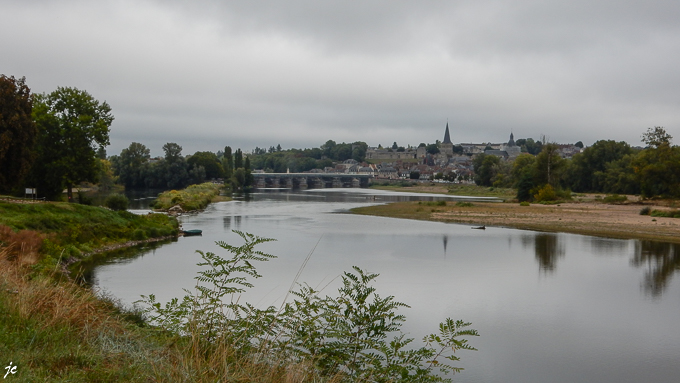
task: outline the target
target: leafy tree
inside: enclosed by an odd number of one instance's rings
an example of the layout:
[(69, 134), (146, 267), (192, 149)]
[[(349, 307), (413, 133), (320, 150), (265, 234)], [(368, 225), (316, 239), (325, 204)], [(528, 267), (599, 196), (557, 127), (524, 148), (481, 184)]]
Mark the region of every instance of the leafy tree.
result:
[(121, 153), (116, 162), (116, 173), (119, 177), (119, 181), (129, 188), (144, 187), (145, 167), (148, 163), (150, 156), (150, 150), (144, 145), (133, 141), (128, 148), (122, 150)]
[(244, 163), (244, 179), (243, 188), (247, 190), (251, 189), (254, 183), (254, 177), (252, 174), (250, 166), (250, 161), (249, 157), (246, 156)]
[(163, 146), (163, 150), (165, 154), (165, 159), (168, 164), (171, 164), (177, 161), (181, 158), (182, 147), (175, 143), (167, 143)]
[(582, 141), (579, 141), (575, 143), (574, 146), (581, 148), (581, 149), (584, 148), (584, 143), (583, 145)]
[(533, 155), (526, 153), (521, 153), (515, 160), (511, 171), (512, 177), (515, 181), (515, 186), (517, 189), (517, 198), (520, 202), (525, 201), (531, 201), (533, 197), (530, 191), (536, 187), (535, 174), (535, 165), (536, 159)]
[(394, 150), (398, 149), (399, 146), (398, 146), (396, 142), (394, 142), (391, 148)]
[(329, 140), (319, 148), (322, 150), (323, 155), (329, 158), (332, 158), (332, 152), (336, 146), (336, 142), (332, 140)]
[(231, 179), (233, 175), (234, 165), (233, 161), (234, 161), (232, 154), (232, 150), (230, 146), (226, 146), (225, 149), (222, 164), (224, 172), (224, 179), (225, 185), (229, 185), (231, 183)]
[(663, 127), (658, 126), (653, 128), (649, 128), (642, 136), (642, 141), (649, 146), (653, 148), (657, 148), (665, 144), (666, 145), (670, 146), (672, 140), (672, 136), (667, 133)]
[(241, 150), (239, 147), (234, 154), (234, 169), (243, 168), (243, 155)]
[(496, 156), (492, 155), (479, 154), (473, 161), (473, 165), (475, 173), (475, 184), (482, 186), (492, 186), (495, 177), (498, 172), (498, 169), (500, 165), (500, 158)]
[(426, 146), (426, 152), (433, 155), (437, 154), (441, 151), (440, 150), (437, 144), (430, 144)]
[(199, 151), (187, 159), (187, 163), (188, 163), (190, 167), (198, 166), (202, 166), (205, 170), (205, 178), (210, 179), (222, 178), (224, 174), (224, 170), (216, 154), (206, 151)]
[(550, 143), (542, 146), (543, 149), (536, 158), (535, 167), (536, 165), (536, 170), (535, 177), (537, 185), (542, 185), (549, 184), (554, 187), (558, 186), (562, 172), (566, 164), (564, 159), (562, 159), (558, 152), (559, 147), (555, 143)]
[(33, 103), (29, 87), (25, 83), (25, 78), (17, 79), (0, 74), (0, 192), (8, 192), (16, 187), (20, 187), (25, 176), (29, 171), (34, 158), (33, 150), (38, 132), (36, 125), (31, 116)]
[(351, 158), (359, 162), (363, 162), (365, 160), (366, 152), (368, 148), (368, 146), (365, 142), (359, 141), (357, 141), (352, 144), (353, 148)]
[(532, 138), (526, 139), (520, 139), (516, 140), (516, 145), (521, 147), (522, 152), (526, 152), (535, 155), (539, 154), (542, 150), (542, 142), (536, 141)]
[(72, 186), (84, 181), (97, 182), (98, 166), (95, 148), (109, 145), (109, 127), (114, 119), (109, 105), (105, 102), (101, 103), (85, 91), (74, 88), (59, 87), (53, 93), (36, 95), (33, 111), (33, 117), (39, 129), (38, 158), (32, 172), (33, 181), (41, 188), (46, 196), (53, 198), (59, 195), (65, 185), (67, 189), (69, 201), (73, 201)]
[[(617, 142), (613, 140), (599, 140), (582, 152), (577, 154), (572, 158), (571, 163), (566, 171), (566, 175), (567, 183), (573, 191), (582, 192), (604, 192), (602, 181), (602, 173), (606, 171), (607, 166), (610, 162), (617, 161), (633, 152), (632, 148), (624, 141)], [(596, 177), (597, 172), (601, 175)]]
[(670, 145), (672, 138), (662, 127), (657, 127), (653, 129), (648, 129), (647, 133), (643, 136), (643, 140), (649, 147), (638, 154), (632, 164), (640, 184), (641, 193), (645, 197), (663, 196), (668, 197), (680, 197), (680, 148), (676, 146), (672, 147)]

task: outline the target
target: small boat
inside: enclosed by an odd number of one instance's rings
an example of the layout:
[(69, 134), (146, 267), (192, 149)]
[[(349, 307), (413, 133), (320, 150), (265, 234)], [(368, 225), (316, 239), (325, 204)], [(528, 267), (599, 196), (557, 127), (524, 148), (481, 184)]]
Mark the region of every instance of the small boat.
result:
[(485, 230), (485, 225), (477, 227), (473, 227), (472, 229), (476, 229)]
[(183, 235), (186, 236), (198, 236), (202, 235), (202, 230), (194, 229), (192, 230), (186, 230), (182, 231)]

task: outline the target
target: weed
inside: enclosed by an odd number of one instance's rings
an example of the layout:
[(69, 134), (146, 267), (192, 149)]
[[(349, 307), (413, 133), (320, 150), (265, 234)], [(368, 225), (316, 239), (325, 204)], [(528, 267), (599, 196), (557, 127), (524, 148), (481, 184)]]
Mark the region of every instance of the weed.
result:
[(435, 370), (455, 373), (463, 369), (447, 364), (460, 359), (451, 353), (461, 349), (474, 350), (463, 337), (478, 336), (477, 331), (469, 329), (470, 323), (448, 319), (440, 324), (439, 333), (426, 336), (422, 348), (413, 348), (412, 341), (400, 330), (405, 317), (395, 311), (408, 306), (391, 296), (379, 296), (371, 283), (379, 276), (356, 267), (342, 275), (342, 284), (336, 297), (320, 297), (319, 292), (305, 284), (299, 285), (300, 290), (290, 292), (294, 298), (279, 309), (272, 307), (259, 309), (248, 303), (240, 303), (238, 294), (253, 286), (248, 279), (260, 277), (252, 263), (258, 261), (268, 261), (274, 256), (254, 250), (255, 245), (272, 240), (236, 231), (246, 243), (238, 248), (219, 241), (217, 245), (231, 253), (231, 257), (223, 258), (213, 253), (199, 252), (204, 261), (198, 265), (209, 267), (197, 276), (196, 293), (188, 292), (182, 299), (174, 298), (163, 306), (151, 295), (142, 297), (146, 315), (152, 323), (177, 334), (192, 352), (182, 353), (176, 375), (197, 375), (208, 381), (234, 381), (232, 365), (247, 360), (255, 367), (270, 371), (285, 366), (294, 366), (295, 375), (319, 374), (334, 381), (407, 381), (430, 382), (451, 381), (435, 374)]
[(471, 204), (473, 203), (460, 201), (455, 204), (456, 207), (472, 207), (475, 205)]

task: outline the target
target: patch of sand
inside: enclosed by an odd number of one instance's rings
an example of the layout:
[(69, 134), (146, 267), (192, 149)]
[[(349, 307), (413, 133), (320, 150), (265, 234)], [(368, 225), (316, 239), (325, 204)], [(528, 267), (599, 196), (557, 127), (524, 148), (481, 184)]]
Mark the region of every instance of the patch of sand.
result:
[[(646, 215), (639, 215), (642, 205), (611, 205), (589, 202), (584, 203), (572, 203), (557, 205), (547, 205), (533, 204), (529, 206), (518, 206), (520, 204), (476, 203), (471, 207), (457, 207), (432, 213), (431, 219), (441, 221), (454, 222), (555, 232), (564, 232), (621, 238), (634, 238), (664, 240), (674, 242), (680, 242), (680, 219), (675, 218), (653, 217)], [(656, 206), (650, 208), (661, 210), (668, 208)]]

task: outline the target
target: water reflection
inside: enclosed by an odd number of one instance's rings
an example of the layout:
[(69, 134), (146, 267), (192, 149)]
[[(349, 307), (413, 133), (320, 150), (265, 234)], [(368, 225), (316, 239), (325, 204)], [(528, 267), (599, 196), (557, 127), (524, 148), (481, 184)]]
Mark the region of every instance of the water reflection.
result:
[(680, 270), (680, 245), (669, 243), (649, 241), (636, 241), (635, 251), (631, 260), (631, 264), (636, 267), (647, 267), (642, 284), (644, 292), (655, 297), (660, 296), (666, 289), (673, 275)]
[(522, 236), (522, 242), (525, 248), (533, 245), (536, 259), (538, 261), (540, 270), (547, 273), (552, 273), (555, 271), (558, 259), (564, 256), (565, 253), (564, 246), (559, 240), (559, 236), (557, 234), (545, 233), (537, 233), (532, 236), (528, 235)]
[(625, 240), (603, 238), (597, 237), (583, 237), (588, 240), (592, 253), (596, 255), (617, 256), (627, 255), (629, 252), (629, 241)]
[(162, 241), (146, 243), (135, 246), (120, 249), (93, 255), (86, 260), (78, 263), (75, 269), (71, 270), (77, 282), (90, 286), (97, 285), (96, 267), (113, 264), (128, 264), (148, 254), (155, 254), (156, 250), (163, 246), (177, 241), (179, 239), (175, 238)]

